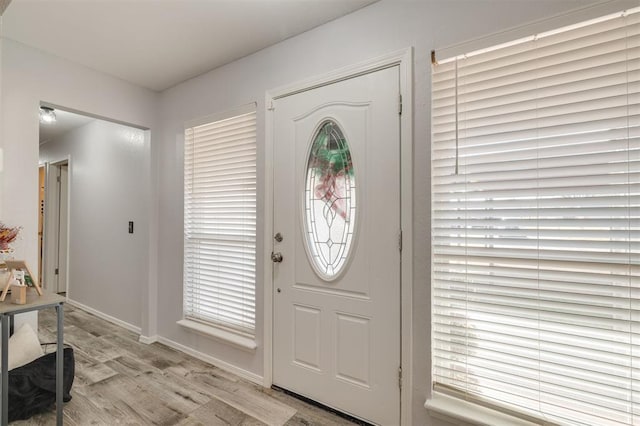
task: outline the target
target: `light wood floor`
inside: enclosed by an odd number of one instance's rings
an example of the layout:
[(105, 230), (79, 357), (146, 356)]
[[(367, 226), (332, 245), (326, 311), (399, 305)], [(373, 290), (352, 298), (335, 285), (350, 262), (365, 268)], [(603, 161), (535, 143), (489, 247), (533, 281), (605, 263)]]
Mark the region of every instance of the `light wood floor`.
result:
[[(76, 363), (76, 375), (72, 393), (73, 398), (64, 408), (64, 425), (175, 425), (188, 426), (243, 425), (247, 426), (266, 425), (308, 426), (313, 425), (354, 425), (349, 421), (275, 390), (265, 389), (218, 368), (160, 344), (145, 345), (138, 342), (136, 334), (66, 304), (64, 334), (65, 342), (74, 348)], [(41, 342), (55, 342), (55, 314), (53, 310), (41, 311), (39, 318)], [(55, 409), (25, 421), (15, 422), (11, 425), (55, 425)]]

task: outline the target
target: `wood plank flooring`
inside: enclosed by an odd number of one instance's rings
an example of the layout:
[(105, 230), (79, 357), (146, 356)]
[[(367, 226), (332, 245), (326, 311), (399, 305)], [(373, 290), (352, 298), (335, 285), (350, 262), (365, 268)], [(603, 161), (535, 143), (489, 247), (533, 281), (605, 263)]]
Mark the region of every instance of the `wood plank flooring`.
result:
[[(138, 335), (67, 304), (65, 308), (64, 342), (73, 347), (76, 361), (76, 375), (72, 392), (73, 399), (64, 408), (64, 425), (148, 425), (211, 426), (226, 425), (249, 426), (267, 425), (272, 426), (354, 425), (350, 421), (275, 390), (267, 389), (242, 379), (230, 373), (158, 343), (147, 345), (138, 342)], [(39, 314), (39, 333), (41, 342), (55, 342), (55, 310), (44, 310)], [(17, 421), (11, 425), (55, 425), (55, 409), (24, 421)]]

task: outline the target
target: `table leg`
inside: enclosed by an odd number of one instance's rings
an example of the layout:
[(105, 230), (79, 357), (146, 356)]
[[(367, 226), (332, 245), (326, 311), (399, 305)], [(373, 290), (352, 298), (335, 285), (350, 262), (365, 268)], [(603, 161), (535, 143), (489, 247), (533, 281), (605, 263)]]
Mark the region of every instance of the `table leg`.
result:
[(9, 315), (1, 315), (1, 331), (2, 335), (1, 340), (1, 351), (2, 355), (1, 370), (2, 379), (1, 388), (1, 399), (2, 401), (0, 405), (1, 419), (1, 425), (4, 426), (8, 425), (8, 351), (9, 329)]
[(63, 423), (63, 353), (64, 349), (63, 344), (63, 304), (56, 305), (57, 317), (57, 342), (56, 365), (56, 425), (61, 426)]

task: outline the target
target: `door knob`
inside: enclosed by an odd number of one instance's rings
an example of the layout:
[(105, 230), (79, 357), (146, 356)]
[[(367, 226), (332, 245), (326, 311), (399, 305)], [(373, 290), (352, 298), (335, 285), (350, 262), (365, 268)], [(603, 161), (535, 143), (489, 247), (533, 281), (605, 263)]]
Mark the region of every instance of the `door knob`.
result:
[(271, 260), (275, 263), (280, 263), (283, 261), (283, 257), (281, 253), (279, 252), (272, 252), (271, 256)]

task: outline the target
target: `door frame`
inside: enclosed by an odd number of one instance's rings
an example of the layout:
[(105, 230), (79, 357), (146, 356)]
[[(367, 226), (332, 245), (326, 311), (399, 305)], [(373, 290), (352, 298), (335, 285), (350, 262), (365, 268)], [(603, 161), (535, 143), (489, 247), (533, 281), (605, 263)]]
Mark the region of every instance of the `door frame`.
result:
[[(59, 236), (51, 239), (47, 238), (50, 230), (47, 226), (49, 221), (47, 218), (51, 213), (51, 208), (55, 209), (55, 219), (59, 220), (59, 196), (52, 199), (51, 194), (52, 185), (57, 182), (50, 181), (50, 168), (53, 167), (59, 168), (66, 164), (68, 169), (67, 190), (67, 207), (66, 228), (67, 232), (66, 257), (66, 266), (67, 271), (64, 285), (67, 301), (69, 297), (70, 238), (71, 232), (70, 209), (71, 207), (72, 163), (70, 155), (64, 155), (62, 159), (41, 163), (45, 168), (45, 187), (43, 221), (43, 235), (42, 244), (43, 248), (42, 259), (42, 284), (44, 289), (45, 278), (48, 278), (52, 273), (49, 252), (56, 257), (59, 257)], [(44, 290), (49, 293), (58, 294), (58, 288), (53, 291), (48, 287)], [(48, 205), (48, 200), (53, 200), (53, 205)]]
[(402, 109), (400, 116), (400, 175), (401, 191), (400, 198), (402, 239), (400, 296), (401, 310), (401, 367), (404, 372), (401, 380), (400, 403), (401, 425), (411, 425), (412, 377), (412, 331), (413, 257), (413, 89), (413, 47), (409, 47), (373, 59), (284, 86), (267, 91), (265, 97), (265, 161), (264, 176), (265, 180), (264, 203), (264, 248), (262, 257), (264, 288), (264, 303), (263, 307), (264, 331), (263, 343), (264, 347), (263, 385), (270, 388), (273, 383), (273, 270), (270, 256), (273, 248), (273, 201), (274, 127), (273, 100), (303, 92), (395, 66), (399, 67), (400, 80), (399, 85)]

